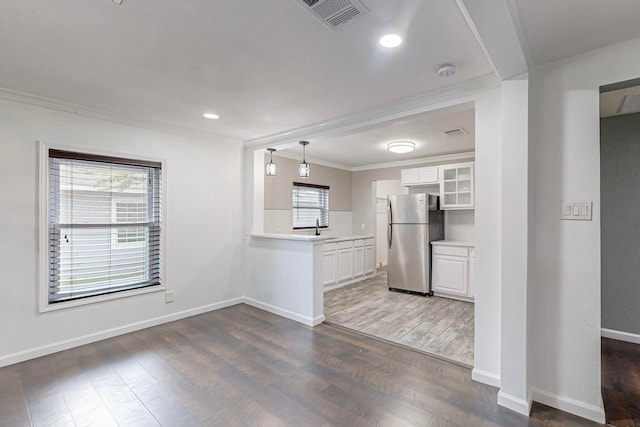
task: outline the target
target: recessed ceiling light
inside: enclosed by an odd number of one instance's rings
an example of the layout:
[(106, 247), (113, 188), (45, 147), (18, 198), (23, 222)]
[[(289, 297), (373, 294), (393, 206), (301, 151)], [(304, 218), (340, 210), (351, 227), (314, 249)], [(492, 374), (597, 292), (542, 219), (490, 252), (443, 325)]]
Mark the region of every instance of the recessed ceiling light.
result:
[(219, 119), (219, 116), (217, 114), (211, 113), (205, 113), (204, 112), (203, 117), (210, 119)]
[(402, 38), (399, 35), (395, 34), (387, 34), (380, 38), (379, 42), (383, 47), (392, 48), (399, 46), (402, 42)]
[(415, 143), (410, 141), (395, 141), (387, 144), (387, 147), (390, 152), (403, 154), (404, 153), (408, 153), (414, 151), (415, 147)]

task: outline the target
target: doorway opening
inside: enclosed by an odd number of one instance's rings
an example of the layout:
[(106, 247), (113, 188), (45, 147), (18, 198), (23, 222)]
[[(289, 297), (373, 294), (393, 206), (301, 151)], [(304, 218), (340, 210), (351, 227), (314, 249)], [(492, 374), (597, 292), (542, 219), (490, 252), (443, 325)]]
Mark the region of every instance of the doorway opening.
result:
[(601, 264), (602, 390), (606, 419), (611, 425), (640, 425), (640, 320), (638, 308), (640, 304), (640, 264), (637, 259), (640, 252), (640, 173), (638, 165), (640, 161), (640, 78), (600, 87), (600, 139), (601, 211)]

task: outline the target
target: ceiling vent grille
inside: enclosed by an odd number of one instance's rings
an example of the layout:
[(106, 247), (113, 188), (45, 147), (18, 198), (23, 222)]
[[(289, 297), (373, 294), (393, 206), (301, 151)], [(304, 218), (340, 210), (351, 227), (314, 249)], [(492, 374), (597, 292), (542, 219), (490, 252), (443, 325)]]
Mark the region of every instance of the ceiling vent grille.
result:
[(455, 137), (464, 135), (468, 135), (468, 133), (465, 129), (461, 128), (455, 128), (457, 129), (453, 129), (445, 131), (444, 130), (444, 134), (450, 137)]
[(335, 29), (357, 17), (361, 16), (367, 13), (366, 8), (357, 0), (297, 0), (305, 9), (311, 11), (313, 15), (330, 28)]

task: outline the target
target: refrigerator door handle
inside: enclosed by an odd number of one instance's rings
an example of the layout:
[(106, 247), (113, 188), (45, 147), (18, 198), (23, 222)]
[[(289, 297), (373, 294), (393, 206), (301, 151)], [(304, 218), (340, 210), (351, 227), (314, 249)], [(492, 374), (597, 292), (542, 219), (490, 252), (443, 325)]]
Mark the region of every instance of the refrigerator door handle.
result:
[(388, 245), (389, 249), (391, 249), (392, 243), (392, 237), (393, 231), (392, 227), (393, 221), (393, 216), (391, 200), (389, 198), (388, 200), (388, 230), (387, 228)]

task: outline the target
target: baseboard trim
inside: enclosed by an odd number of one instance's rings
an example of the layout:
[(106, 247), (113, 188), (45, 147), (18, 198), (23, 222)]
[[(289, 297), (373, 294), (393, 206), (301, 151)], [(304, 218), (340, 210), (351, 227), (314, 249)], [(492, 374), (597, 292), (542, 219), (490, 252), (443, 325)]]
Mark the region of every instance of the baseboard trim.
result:
[(496, 374), (490, 372), (477, 369), (473, 367), (472, 374), (472, 378), (474, 381), (496, 387), (500, 387), (500, 376)]
[(627, 342), (636, 344), (640, 344), (640, 334), (637, 334), (620, 331), (610, 329), (602, 328), (601, 331), (601, 335), (602, 337), (614, 339)]
[(193, 316), (239, 304), (245, 302), (243, 297), (236, 298), (202, 306), (126, 325), (50, 344), (30, 349), (0, 357), (0, 367), (7, 366), (50, 354), (110, 338), (132, 332)]
[(308, 316), (306, 316), (266, 303), (248, 297), (244, 297), (244, 303), (263, 310), (297, 322), (309, 326), (315, 326), (321, 323), (325, 320), (325, 316), (323, 315), (312, 318)]
[(605, 424), (605, 414), (603, 406), (601, 402), (600, 407), (583, 402), (564, 396), (563, 396), (533, 388), (532, 393), (533, 400), (541, 403), (590, 420), (598, 423)]
[(497, 404), (501, 406), (528, 417), (530, 413), (532, 404), (531, 398), (527, 400), (519, 398), (499, 390), (497, 398)]
[(375, 273), (372, 274), (368, 274), (351, 280), (336, 284), (330, 285), (324, 287), (323, 290), (325, 292), (336, 289), (355, 283), (375, 277)]

